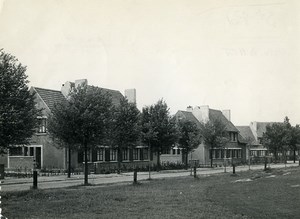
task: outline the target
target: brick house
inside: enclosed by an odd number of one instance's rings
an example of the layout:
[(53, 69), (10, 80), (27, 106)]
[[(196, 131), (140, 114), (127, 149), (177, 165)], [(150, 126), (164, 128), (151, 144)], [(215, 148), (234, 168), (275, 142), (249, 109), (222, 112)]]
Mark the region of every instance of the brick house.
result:
[[(42, 110), (42, 114), (39, 118), (39, 125), (35, 134), (30, 141), (30, 145), (17, 147), (14, 148), (9, 151), (8, 160), (8, 168), (25, 168), (32, 169), (34, 160), (36, 162), (37, 168), (56, 169), (66, 169), (68, 161), (68, 152), (65, 148), (61, 148), (51, 139), (47, 130), (47, 118), (56, 103), (60, 102), (65, 100), (72, 88), (84, 83), (87, 85), (87, 79), (77, 80), (74, 82), (65, 82), (62, 86), (61, 91), (47, 89), (34, 87), (31, 87), (31, 91), (35, 94), (36, 107)], [(89, 152), (88, 157), (89, 164), (93, 167), (96, 167), (100, 171), (102, 167), (109, 167), (110, 168), (117, 164), (117, 151), (109, 146), (100, 145)], [(134, 149), (128, 148), (124, 149), (123, 154), (123, 164), (128, 166), (137, 165), (144, 165), (148, 164), (149, 160), (148, 148), (143, 146), (138, 146)], [(120, 100), (124, 97), (120, 91), (103, 88), (99, 88), (111, 96), (113, 104), (116, 105), (120, 104)], [(74, 152), (71, 156), (72, 168), (82, 167), (83, 163), (83, 152), (79, 151), (80, 152)], [(135, 89), (125, 90), (125, 95), (129, 102), (136, 103), (136, 93)]]
[(240, 135), (238, 130), (233, 124), (230, 120), (231, 115), (229, 110), (219, 111), (221, 110), (210, 109), (209, 106), (200, 106), (193, 107), (189, 106), (186, 111), (179, 110), (175, 115), (177, 119), (186, 119), (194, 122), (199, 125), (201, 123), (211, 120), (220, 120), (224, 124), (227, 131), (230, 137), (230, 142), (228, 143), (222, 148), (211, 149), (202, 142), (197, 149), (196, 149), (188, 155), (188, 160), (199, 160), (199, 164), (204, 164), (206, 165), (210, 163), (210, 156), (212, 152), (213, 162), (217, 164), (224, 164), (224, 158), (228, 158), (228, 162), (232, 162), (233, 159), (236, 163), (245, 162), (246, 158), (246, 143), (242, 136)]
[(241, 136), (245, 139), (247, 143), (246, 157), (247, 161), (250, 157), (254, 162), (262, 162), (267, 154), (267, 148), (265, 147), (261, 144), (261, 140), (262, 136), (265, 131), (266, 123), (263, 123), (264, 125), (259, 124), (258, 127), (259, 127), (259, 131), (254, 131), (257, 130), (257, 124), (255, 121), (255, 128), (253, 127), (254, 125), (253, 121), (250, 126), (236, 126), (239, 131)]

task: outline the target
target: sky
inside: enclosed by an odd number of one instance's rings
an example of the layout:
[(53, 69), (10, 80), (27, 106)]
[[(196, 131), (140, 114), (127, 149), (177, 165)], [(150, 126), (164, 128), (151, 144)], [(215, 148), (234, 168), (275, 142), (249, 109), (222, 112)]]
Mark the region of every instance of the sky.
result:
[(122, 91), (129, 88), (137, 88), (137, 103), (139, 108), (156, 103), (162, 97), (170, 108), (171, 115), (180, 110), (185, 110), (188, 105), (195, 106), (207, 105), (213, 109), (230, 109), (232, 122), (236, 125), (249, 125), (251, 121), (281, 121), (288, 115), (292, 124), (300, 124), (300, 55), (299, 50), (300, 16), (300, 2), (296, 0), (120, 0), (21, 0), (0, 0), (0, 48), (17, 57), (22, 64), (27, 66), (27, 75), (31, 86), (59, 90), (64, 82), (79, 79), (88, 79), (88, 84)]

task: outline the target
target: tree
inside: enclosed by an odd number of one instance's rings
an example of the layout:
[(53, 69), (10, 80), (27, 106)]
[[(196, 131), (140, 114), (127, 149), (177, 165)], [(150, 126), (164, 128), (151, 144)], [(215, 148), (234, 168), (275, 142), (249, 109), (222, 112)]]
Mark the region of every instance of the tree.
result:
[(151, 146), (151, 142), (156, 141), (157, 139), (157, 133), (154, 129), (154, 127), (150, 118), (150, 107), (144, 107), (142, 110), (141, 118), (140, 123), (141, 121), (141, 138), (142, 142), (148, 145), (148, 151), (149, 163), (148, 167), (149, 175), (149, 179), (151, 179), (151, 164), (150, 166), (151, 160), (152, 150)]
[(223, 148), (229, 142), (229, 138), (228, 133), (226, 130), (226, 126), (219, 120), (210, 120), (205, 123), (200, 123), (200, 132), (206, 146), (208, 146), (211, 152), (210, 154), (211, 166), (212, 168), (213, 164), (213, 161), (212, 150), (216, 148)]
[(37, 116), (39, 115), (39, 111), (35, 107), (34, 94), (30, 93), (28, 86), (29, 81), (27, 80), (26, 67), (21, 65), (15, 57), (6, 53), (1, 48), (0, 53), (0, 123), (0, 153), (6, 153), (7, 148), (17, 145), (24, 145), (29, 144), (29, 140), (35, 132), (35, 129), (37, 125)]
[(266, 131), (263, 135), (262, 141), (265, 146), (273, 153), (275, 157), (275, 161), (279, 160), (278, 159), (278, 153), (281, 152), (285, 152), (289, 143), (290, 139), (289, 131), (287, 124), (288, 121), (286, 119), (285, 123), (274, 123), (271, 125), (267, 125), (266, 127)]
[(299, 150), (300, 140), (300, 126), (298, 125), (294, 126), (296, 127), (292, 127), (291, 134), (291, 139), (290, 146), (292, 151), (293, 149), (293, 160), (295, 164), (296, 161), (296, 151)]
[(179, 136), (178, 143), (180, 147), (183, 151), (184, 162), (187, 170), (188, 167), (188, 154), (199, 146), (200, 143), (201, 145), (201, 140), (200, 129), (198, 128), (196, 123), (188, 120), (179, 120), (178, 122)]
[(295, 127), (290, 124), (288, 116), (287, 118), (286, 116), (284, 120), (285, 130), (287, 136), (285, 137), (287, 145), (287, 149), (289, 149), (293, 151), (293, 160), (295, 164), (296, 158), (296, 151), (298, 147), (297, 147), (300, 142), (300, 129), (299, 125), (296, 125)]
[[(66, 104), (66, 116), (58, 116), (54, 113), (52, 119), (57, 119), (57, 123), (61, 124), (68, 130), (60, 129), (63, 134), (56, 135), (56, 137), (68, 143), (72, 142), (73, 143), (80, 146), (79, 150), (84, 150), (84, 185), (88, 185), (88, 151), (98, 145), (105, 144), (107, 137), (106, 135), (108, 127), (111, 121), (112, 103), (111, 97), (101, 89), (96, 87), (84, 85), (83, 86), (79, 86), (71, 91), (69, 96), (67, 99), (68, 104)], [(55, 132), (51, 133), (55, 136)], [(70, 120), (69, 118), (70, 115), (72, 115)]]
[(127, 99), (122, 99), (119, 106), (117, 106), (114, 113), (112, 126), (111, 133), (113, 137), (111, 139), (112, 146), (116, 147), (118, 152), (118, 174), (121, 170), (121, 164), (123, 156), (122, 157), (123, 149), (126, 147), (135, 148), (136, 144), (140, 138), (140, 123), (139, 121), (140, 117), (140, 113), (135, 104), (129, 103)]
[(68, 179), (71, 175), (71, 157), (72, 151), (76, 151), (79, 147), (77, 139), (75, 138), (76, 134), (74, 127), (76, 126), (76, 117), (77, 115), (74, 107), (71, 106), (70, 102), (66, 100), (67, 101), (60, 102), (55, 104), (53, 109), (48, 117), (48, 126), (47, 128), (50, 135), (57, 143), (61, 147), (67, 147), (68, 151)]
[(142, 115), (142, 123), (143, 141), (151, 147), (151, 150), (157, 154), (157, 169), (160, 170), (160, 155), (163, 150), (168, 150), (173, 147), (177, 139), (177, 130), (175, 120), (171, 118), (167, 104), (163, 100), (159, 100), (156, 104), (149, 106), (143, 108)]

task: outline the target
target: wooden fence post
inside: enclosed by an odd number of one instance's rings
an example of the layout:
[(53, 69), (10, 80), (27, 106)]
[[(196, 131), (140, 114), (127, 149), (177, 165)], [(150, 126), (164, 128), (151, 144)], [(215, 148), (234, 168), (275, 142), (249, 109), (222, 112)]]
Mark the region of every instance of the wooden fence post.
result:
[(36, 170), (34, 170), (33, 173), (33, 187), (31, 188), (36, 189), (38, 188), (38, 175)]
[(132, 183), (136, 184), (137, 182), (137, 169), (135, 167), (134, 172), (134, 176), (133, 174), (134, 178), (134, 182)]
[(233, 174), (235, 174), (235, 164), (232, 164), (233, 168)]

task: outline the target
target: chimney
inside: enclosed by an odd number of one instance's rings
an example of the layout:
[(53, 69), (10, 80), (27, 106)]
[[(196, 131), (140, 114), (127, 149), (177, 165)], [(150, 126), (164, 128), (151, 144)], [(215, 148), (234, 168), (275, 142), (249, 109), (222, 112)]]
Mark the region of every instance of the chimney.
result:
[(225, 116), (228, 121), (231, 121), (231, 111), (229, 110), (222, 110), (222, 114)]
[(80, 80), (75, 80), (75, 87), (76, 89), (79, 85), (80, 86), (88, 85), (88, 83), (87, 79), (78, 79)]
[(200, 109), (202, 118), (202, 122), (206, 123), (207, 122), (209, 121), (209, 106), (207, 105), (203, 105), (205, 106), (200, 106)]
[(193, 112), (193, 107), (192, 106), (188, 106), (186, 110), (186, 111), (191, 112)]
[(67, 98), (72, 88), (71, 82), (68, 81), (66, 82), (63, 84), (62, 83), (61, 92), (65, 98)]
[(125, 92), (125, 96), (127, 99), (129, 103), (133, 103), (136, 104), (136, 89), (126, 89)]
[(207, 105), (203, 106), (195, 106), (192, 112), (195, 117), (196, 117), (199, 122), (207, 123), (205, 122), (209, 121), (209, 106)]
[(258, 140), (257, 131), (257, 122), (255, 121), (250, 123), (250, 128), (255, 138), (255, 140)]

